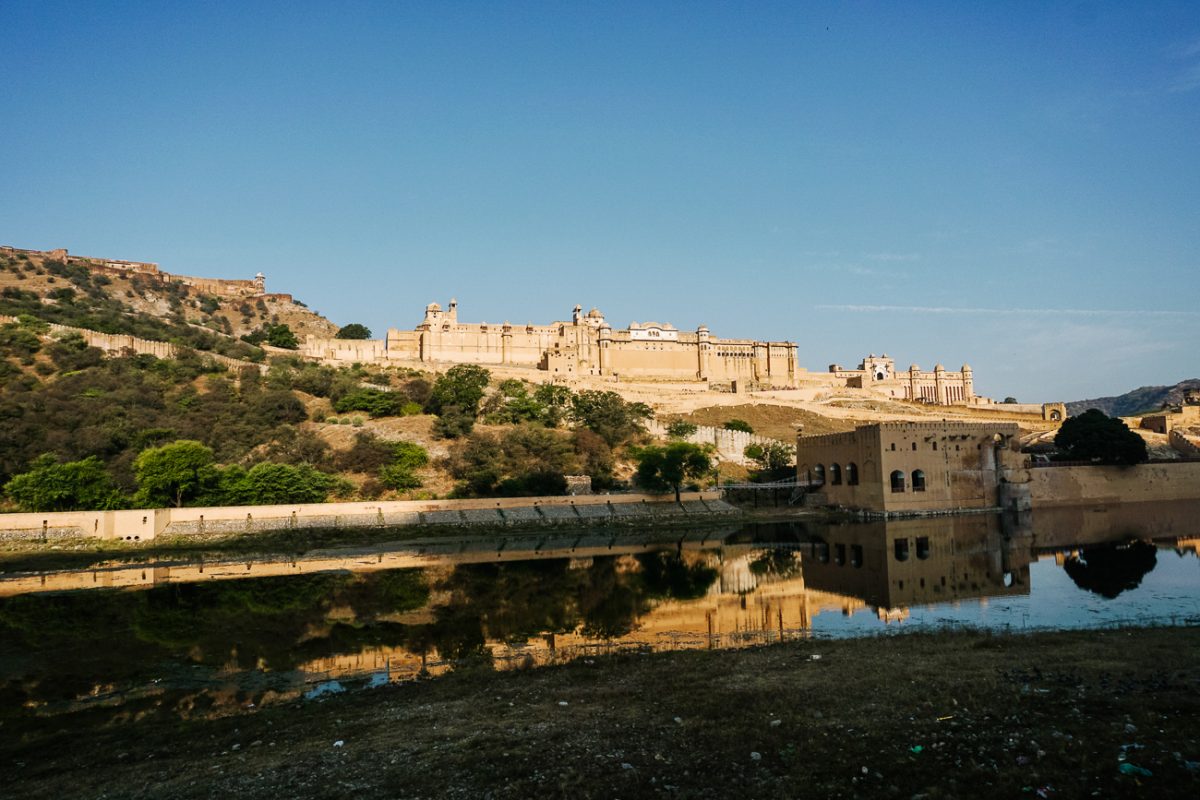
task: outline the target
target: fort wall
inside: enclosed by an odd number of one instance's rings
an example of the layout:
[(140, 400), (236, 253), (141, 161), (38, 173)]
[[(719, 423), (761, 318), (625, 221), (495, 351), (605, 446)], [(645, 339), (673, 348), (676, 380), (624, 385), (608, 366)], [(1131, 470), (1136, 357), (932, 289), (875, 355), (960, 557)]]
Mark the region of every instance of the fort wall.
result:
[[(702, 445), (713, 445), (723, 461), (730, 461), (744, 466), (755, 463), (744, 456), (744, 449), (751, 444), (784, 444), (794, 452), (794, 446), (774, 439), (756, 434), (707, 426), (697, 426), (697, 431), (681, 440)], [(667, 424), (657, 420), (651, 420), (645, 423), (647, 432), (658, 438), (668, 438)]]
[(1009, 470), (1005, 476), (1007, 483), (1026, 486), (1033, 509), (1063, 506), (1094, 505), (1104, 506), (1131, 503), (1153, 503), (1200, 500), (1200, 460), (1141, 464), (1132, 466), (1103, 466), (1099, 465), (1055, 466)]
[[(54, 323), (48, 323), (51, 334), (79, 334), (89, 346), (97, 348), (109, 354), (122, 354), (126, 352), (151, 355), (162, 359), (175, 358), (180, 350), (175, 344), (160, 341), (140, 339), (131, 335), (106, 333)], [(211, 359), (215, 362), (234, 369), (250, 366), (265, 372), (266, 366), (206, 351), (196, 351), (204, 357)], [(16, 317), (0, 315), (0, 324), (15, 323), (19, 321)]]

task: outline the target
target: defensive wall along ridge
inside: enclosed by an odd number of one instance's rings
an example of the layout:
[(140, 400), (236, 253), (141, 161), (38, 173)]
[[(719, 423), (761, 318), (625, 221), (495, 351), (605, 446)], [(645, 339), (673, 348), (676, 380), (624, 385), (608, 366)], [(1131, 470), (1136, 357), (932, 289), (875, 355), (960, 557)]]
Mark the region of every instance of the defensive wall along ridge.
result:
[[(146, 354), (165, 359), (177, 357), (180, 348), (169, 342), (143, 339), (125, 334), (109, 334), (88, 329), (62, 325), (57, 323), (47, 323), (51, 333), (80, 335), (90, 347), (95, 347), (109, 354), (119, 354), (129, 351), (139, 354)], [(261, 371), (266, 371), (266, 365), (245, 361), (206, 351), (195, 351), (198, 353), (230, 368), (253, 367)], [(19, 318), (6, 315), (0, 315), (0, 324), (17, 323)]]
[[(707, 426), (697, 426), (697, 431), (685, 437), (677, 437), (684, 441), (702, 445), (713, 445), (722, 460), (745, 466), (754, 463), (752, 459), (745, 458), (744, 449), (751, 444), (783, 444), (794, 452), (794, 445), (761, 435)], [(651, 420), (645, 423), (647, 432), (658, 438), (668, 438), (667, 424), (657, 420)]]
[(0, 538), (21, 540), (78, 537), (145, 542), (160, 536), (221, 535), (313, 528), (355, 528), (425, 526), (466, 526), (513, 527), (587, 523), (600, 524), (673, 519), (696, 519), (738, 512), (722, 500), (719, 491), (684, 492), (677, 503), (672, 495), (633, 494), (413, 501), (387, 501), (257, 506), (245, 506), (3, 514), (0, 518)]

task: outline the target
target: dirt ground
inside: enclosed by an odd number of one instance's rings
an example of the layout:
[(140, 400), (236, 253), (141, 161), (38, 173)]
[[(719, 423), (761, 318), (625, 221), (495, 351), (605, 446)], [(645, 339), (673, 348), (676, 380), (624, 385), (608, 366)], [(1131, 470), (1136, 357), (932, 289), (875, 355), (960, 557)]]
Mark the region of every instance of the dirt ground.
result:
[(732, 406), (717, 406), (699, 409), (682, 417), (694, 424), (719, 427), (731, 419), (740, 419), (749, 423), (757, 434), (793, 443), (797, 434), (796, 424), (803, 424), (804, 433), (813, 435), (853, 430), (861, 421), (823, 416), (813, 412), (793, 407), (769, 404), (744, 404)]
[(1198, 797), (1200, 785), (1200, 628), (1163, 628), (1013, 635), (970, 633), (915, 634), (834, 642), (815, 640), (746, 650), (596, 658), (553, 668), (497, 673), (482, 664), (443, 678), (360, 691), (213, 720), (182, 721), (165, 713), (104, 727), (74, 717), (39, 733), (5, 730), (0, 737), (0, 794), (5, 797), (366, 798), (670, 797), (675, 798), (963, 798)]

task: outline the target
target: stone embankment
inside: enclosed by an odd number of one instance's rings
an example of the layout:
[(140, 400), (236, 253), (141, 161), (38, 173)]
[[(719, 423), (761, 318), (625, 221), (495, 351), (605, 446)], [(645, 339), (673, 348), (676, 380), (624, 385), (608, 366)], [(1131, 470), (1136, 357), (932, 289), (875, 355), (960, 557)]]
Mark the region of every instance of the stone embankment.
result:
[[(147, 340), (125, 334), (112, 334), (53, 323), (47, 323), (52, 334), (79, 334), (89, 346), (98, 348), (109, 354), (131, 351), (138, 354), (149, 354), (161, 359), (175, 358), (180, 349), (172, 343), (153, 340)], [(233, 369), (249, 366), (265, 372), (266, 366), (206, 351), (196, 351), (215, 362)], [(0, 314), (0, 324), (5, 324), (19, 322), (16, 317)]]
[(461, 500), (387, 501), (315, 504), (3, 514), (0, 518), (0, 540), (39, 540), (55, 538), (89, 538), (146, 542), (162, 536), (234, 535), (286, 530), (388, 527), (524, 527), (625, 524), (697, 520), (741, 513), (721, 499), (721, 491), (684, 492), (677, 503), (672, 495), (625, 494), (564, 497), (537, 497)]
[[(682, 437), (683, 441), (704, 445), (714, 445), (722, 460), (745, 466), (753, 464), (752, 460), (745, 457), (744, 450), (749, 444), (779, 444), (782, 440), (745, 432), (705, 426), (698, 426), (696, 432), (686, 437)], [(652, 420), (646, 423), (646, 429), (651, 435), (661, 438), (667, 438), (667, 425), (657, 420)], [(794, 453), (794, 443), (782, 442)]]

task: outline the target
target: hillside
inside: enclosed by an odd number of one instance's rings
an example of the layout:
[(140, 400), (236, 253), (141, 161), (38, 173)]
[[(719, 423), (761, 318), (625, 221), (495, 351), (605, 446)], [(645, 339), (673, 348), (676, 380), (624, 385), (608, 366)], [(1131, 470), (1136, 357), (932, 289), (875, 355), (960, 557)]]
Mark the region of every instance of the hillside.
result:
[(115, 334), (129, 334), (147, 339), (174, 341), (199, 349), (246, 357), (245, 348), (233, 346), (239, 338), (269, 325), (287, 325), (301, 341), (305, 335), (332, 336), (338, 327), (287, 294), (268, 293), (258, 289), (262, 282), (182, 277), (158, 271), (156, 265), (69, 256), (63, 251), (43, 252), (0, 248), (0, 314), (15, 316), (26, 314), (43, 320)]
[(1072, 416), (1080, 414), (1089, 409), (1096, 408), (1111, 416), (1127, 416), (1157, 410), (1165, 403), (1172, 405), (1180, 405), (1186, 391), (1200, 391), (1200, 377), (1184, 380), (1170, 386), (1144, 386), (1116, 396), (1106, 397), (1070, 402), (1066, 403), (1068, 412)]

